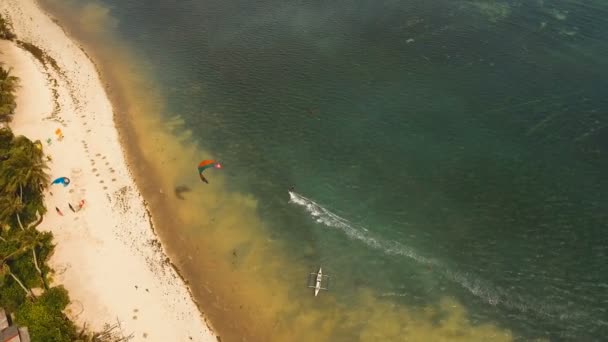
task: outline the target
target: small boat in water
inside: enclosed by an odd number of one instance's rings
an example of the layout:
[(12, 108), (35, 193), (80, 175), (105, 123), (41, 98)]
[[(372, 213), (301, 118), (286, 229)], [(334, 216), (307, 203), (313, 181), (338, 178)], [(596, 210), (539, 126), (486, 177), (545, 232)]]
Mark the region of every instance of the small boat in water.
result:
[(316, 297), (317, 296), (321, 288), (321, 283), (323, 278), (322, 273), (322, 268), (320, 268), (317, 274), (316, 281), (315, 289), (314, 293)]
[(325, 278), (328, 282), (329, 276), (325, 275), (323, 275), (321, 266), (318, 272), (309, 274), (309, 283), (308, 287), (310, 288), (314, 288), (314, 296), (316, 297), (320, 291), (321, 290), (328, 290), (328, 287), (322, 287), (322, 283)]

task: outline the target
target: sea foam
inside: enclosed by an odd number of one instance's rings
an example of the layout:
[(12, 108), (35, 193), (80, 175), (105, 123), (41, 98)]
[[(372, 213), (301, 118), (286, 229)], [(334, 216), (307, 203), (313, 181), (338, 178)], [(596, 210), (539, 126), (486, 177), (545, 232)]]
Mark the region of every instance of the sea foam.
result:
[(422, 265), (432, 266), (434, 270), (447, 279), (456, 283), (475, 296), (487, 303), (494, 306), (500, 305), (523, 312), (533, 312), (541, 316), (550, 317), (562, 320), (577, 320), (586, 319), (590, 316), (584, 312), (570, 308), (565, 305), (544, 303), (537, 298), (507, 291), (490, 283), (468, 272), (463, 272), (450, 268), (443, 263), (436, 259), (423, 256), (410, 247), (398, 242), (385, 240), (373, 236), (369, 229), (355, 224), (325, 208), (313, 200), (295, 192), (289, 191), (290, 203), (303, 207), (312, 217), (316, 222), (328, 227), (337, 229), (346, 234), (349, 238), (360, 241), (369, 247), (381, 251), (387, 255), (404, 256), (414, 260)]

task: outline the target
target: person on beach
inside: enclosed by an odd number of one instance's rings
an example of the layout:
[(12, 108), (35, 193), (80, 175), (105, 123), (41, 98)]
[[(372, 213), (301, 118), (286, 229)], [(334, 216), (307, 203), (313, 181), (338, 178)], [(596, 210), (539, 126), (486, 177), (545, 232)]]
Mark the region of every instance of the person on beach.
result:
[(70, 209), (75, 213), (76, 213), (75, 209), (72, 207), (71, 203), (68, 203)]
[(79, 203), (79, 210), (81, 210), (85, 203), (85, 201), (83, 198)]
[(59, 208), (55, 207), (55, 208), (57, 212), (60, 216), (63, 216), (63, 214)]

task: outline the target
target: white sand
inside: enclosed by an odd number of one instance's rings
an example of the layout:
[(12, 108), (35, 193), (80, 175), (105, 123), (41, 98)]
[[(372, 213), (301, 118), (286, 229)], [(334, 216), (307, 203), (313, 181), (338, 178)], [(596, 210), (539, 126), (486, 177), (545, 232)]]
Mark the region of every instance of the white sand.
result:
[[(143, 200), (128, 170), (113, 119), (113, 110), (93, 64), (74, 42), (40, 10), (34, 0), (0, 0), (0, 13), (12, 22), (19, 39), (36, 45), (48, 53), (59, 65), (60, 73), (47, 63), (43, 65), (30, 54), (10, 42), (0, 41), (0, 60), (22, 80), (18, 96), (18, 106), (12, 127), (14, 132), (43, 142), (45, 152), (51, 156), (50, 173), (52, 179), (64, 176), (71, 178), (70, 186), (51, 185), (52, 196), (46, 195), (47, 214), (40, 228), (53, 231), (57, 246), (50, 265), (58, 272), (53, 276), (55, 284), (62, 284), (68, 289), (73, 302), (70, 306), (71, 314), (81, 326), (85, 321), (90, 328), (99, 329), (106, 323), (120, 322), (125, 335), (133, 334), (133, 341), (215, 341), (216, 339), (193, 302), (185, 285), (172, 268), (164, 262), (166, 257), (153, 234)], [(86, 203), (82, 210), (75, 213), (68, 208), (68, 201), (77, 210), (80, 199), (85, 199)], [(60, 127), (65, 137), (59, 142), (54, 133)], [(64, 216), (57, 214), (54, 207), (61, 209)], [(49, 138), (53, 139), (50, 145), (45, 141)]]

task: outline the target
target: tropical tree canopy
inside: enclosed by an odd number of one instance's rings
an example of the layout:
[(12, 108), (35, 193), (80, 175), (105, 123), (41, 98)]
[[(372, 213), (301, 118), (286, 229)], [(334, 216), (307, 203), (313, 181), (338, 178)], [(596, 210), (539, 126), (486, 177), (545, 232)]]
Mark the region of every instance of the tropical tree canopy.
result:
[(48, 168), (43, 157), (43, 152), (30, 140), (22, 136), (15, 137), (5, 131), (7, 129), (0, 129), (0, 136), (0, 185), (0, 224), (14, 225), (17, 219), (31, 220), (36, 218), (37, 214), (42, 214), (46, 212), (41, 191), (49, 185), (49, 176), (45, 173)]
[(10, 70), (6, 69), (0, 67), (0, 122), (9, 122), (11, 121), (16, 107), (15, 96), (14, 92), (18, 85), (18, 78), (10, 74)]

